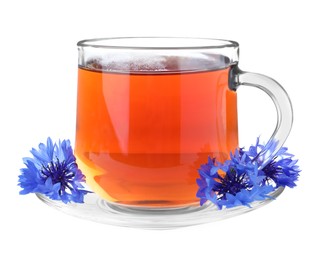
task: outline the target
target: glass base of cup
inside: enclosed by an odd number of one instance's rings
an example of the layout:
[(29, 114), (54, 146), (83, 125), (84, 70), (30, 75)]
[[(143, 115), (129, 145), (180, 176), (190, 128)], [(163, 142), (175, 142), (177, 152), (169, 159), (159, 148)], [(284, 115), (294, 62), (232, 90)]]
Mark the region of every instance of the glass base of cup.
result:
[[(38, 198), (48, 205), (68, 214), (81, 218), (101, 223), (120, 226), (147, 229), (170, 229), (195, 225), (207, 223), (225, 219), (232, 217), (254, 210), (267, 204), (274, 199), (268, 199), (252, 203), (251, 207), (241, 206), (233, 208), (219, 210), (215, 205), (209, 202), (200, 207), (198, 204), (180, 207), (168, 207), (164, 208), (156, 207), (148, 207), (130, 206), (107, 202), (99, 197), (94, 193), (90, 193), (85, 196), (85, 200), (83, 204), (75, 203), (71, 203), (65, 204), (60, 201), (55, 201), (50, 199), (44, 195), (40, 194), (36, 194)], [(280, 187), (270, 194), (271, 198), (276, 198), (283, 192), (284, 188)]]

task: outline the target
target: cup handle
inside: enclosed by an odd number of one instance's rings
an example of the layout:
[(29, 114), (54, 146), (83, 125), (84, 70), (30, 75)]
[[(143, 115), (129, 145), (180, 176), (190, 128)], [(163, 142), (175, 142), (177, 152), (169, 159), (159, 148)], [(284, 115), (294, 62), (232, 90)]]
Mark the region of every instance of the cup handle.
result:
[(293, 119), (293, 111), (291, 102), (289, 97), (287, 93), (281, 85), (273, 79), (264, 75), (241, 71), (236, 64), (231, 69), (229, 75), (229, 88), (236, 91), (238, 87), (244, 85), (258, 88), (262, 90), (267, 93), (274, 103), (277, 111), (277, 123), (274, 131), (268, 142), (266, 144), (260, 155), (264, 160), (260, 168), (262, 168), (273, 159), (282, 146), (286, 140), (291, 130)]

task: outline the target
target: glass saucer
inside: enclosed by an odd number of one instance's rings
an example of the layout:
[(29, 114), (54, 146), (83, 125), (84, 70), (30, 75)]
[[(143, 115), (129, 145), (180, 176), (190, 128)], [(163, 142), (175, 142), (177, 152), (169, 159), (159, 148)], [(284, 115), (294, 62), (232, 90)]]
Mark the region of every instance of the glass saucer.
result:
[[(85, 200), (83, 204), (73, 203), (64, 204), (63, 202), (52, 200), (41, 194), (36, 194), (38, 198), (50, 206), (68, 214), (81, 218), (101, 223), (120, 226), (129, 227), (149, 229), (169, 229), (195, 225), (221, 220), (242, 214), (254, 210), (267, 204), (274, 199), (268, 199), (261, 201), (254, 202), (251, 204), (251, 208), (244, 206), (240, 206), (232, 208), (220, 210), (213, 204), (209, 202), (204, 204), (203, 206), (196, 205), (176, 208), (150, 208), (134, 206), (125, 206), (107, 202), (94, 193), (90, 193), (85, 196)], [(271, 198), (276, 198), (283, 192), (284, 188), (280, 187), (270, 194)]]

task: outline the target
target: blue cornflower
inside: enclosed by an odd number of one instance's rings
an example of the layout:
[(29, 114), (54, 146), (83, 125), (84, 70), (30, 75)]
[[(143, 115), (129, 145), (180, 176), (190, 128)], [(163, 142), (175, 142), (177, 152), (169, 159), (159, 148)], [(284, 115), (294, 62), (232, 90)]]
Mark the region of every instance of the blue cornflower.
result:
[(39, 150), (32, 148), (31, 153), (34, 158), (27, 157), (22, 159), (26, 167), (21, 169), (21, 174), (19, 177), (19, 182), (18, 184), (22, 189), (19, 194), (37, 193), (41, 193), (54, 200), (60, 200), (66, 203), (71, 202), (84, 203), (84, 197), (89, 191), (84, 190), (84, 187), (81, 183), (85, 181), (85, 177), (77, 166), (75, 157), (69, 140), (64, 140), (58, 144), (52, 142), (51, 138), (48, 137), (47, 144), (39, 143)]
[[(261, 179), (258, 175), (258, 167), (256, 163), (247, 162), (246, 156), (242, 156), (237, 159), (233, 156), (233, 160), (227, 160), (224, 164), (216, 163), (214, 159), (209, 158), (208, 163), (201, 166), (199, 170), (200, 177), (197, 181), (199, 188), (197, 195), (200, 199), (200, 204), (203, 205), (208, 200), (215, 204), (220, 210), (224, 206), (228, 208), (236, 206), (243, 205), (250, 207), (250, 203), (256, 200), (263, 200), (269, 197), (268, 195), (273, 189), (271, 185), (261, 186), (259, 184), (259, 180)], [(239, 155), (238, 151), (236, 151), (237, 155)]]
[(266, 162), (266, 159), (275, 148), (276, 143), (270, 143), (268, 147), (260, 144), (258, 138), (256, 144), (250, 147), (248, 151), (244, 149), (236, 149), (235, 152), (230, 154), (230, 160), (226, 160), (223, 164), (209, 157), (208, 162), (200, 166), (199, 172), (200, 178), (196, 180), (199, 187), (197, 194), (202, 206), (208, 200), (215, 204), (220, 210), (224, 207), (228, 208), (243, 205), (250, 207), (250, 203), (254, 201), (270, 198), (269, 193), (281, 186), (294, 187), (299, 175), (300, 170), (296, 164), (298, 160), (292, 160), (293, 156), (287, 152), (287, 148), (283, 147), (276, 153), (271, 161)]
[[(259, 168), (259, 175), (265, 177), (261, 180), (263, 185), (273, 184), (276, 188), (281, 186), (286, 187), (286, 186), (292, 188), (296, 186), (295, 182), (298, 180), (300, 170), (297, 164), (298, 160), (293, 160), (294, 155), (288, 153), (288, 148), (283, 147), (274, 155), (272, 160), (265, 164), (266, 159), (271, 153), (274, 150), (277, 143), (275, 142), (270, 143), (268, 147), (260, 144), (258, 137), (256, 144), (250, 147), (248, 151), (242, 150), (242, 152), (246, 154), (251, 161), (257, 161)], [(263, 153), (262, 151), (267, 151)]]

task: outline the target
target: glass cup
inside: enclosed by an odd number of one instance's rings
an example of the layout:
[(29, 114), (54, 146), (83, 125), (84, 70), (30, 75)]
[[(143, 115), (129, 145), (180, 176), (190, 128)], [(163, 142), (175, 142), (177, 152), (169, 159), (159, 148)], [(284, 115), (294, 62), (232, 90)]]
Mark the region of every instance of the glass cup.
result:
[(145, 209), (153, 209), (190, 207), (199, 204), (196, 194), (198, 189), (196, 182), (200, 165), (206, 163), (210, 156), (221, 162), (228, 159), (230, 152), (238, 148), (237, 88), (244, 85), (261, 89), (271, 97), (276, 107), (278, 119), (275, 130), (267, 144), (273, 144), (274, 151), (266, 158), (266, 163), (273, 157), (283, 144), (290, 131), (292, 123), (292, 106), (287, 94), (281, 86), (271, 78), (258, 74), (241, 71), (238, 67), (238, 58), (239, 46), (237, 42), (224, 40), (193, 38), (174, 38), (143, 37), (139, 38), (112, 38), (85, 40), (78, 43), (79, 55), (76, 144), (75, 149), (77, 160), (91, 189), (103, 199), (109, 203), (126, 207), (139, 207)]

